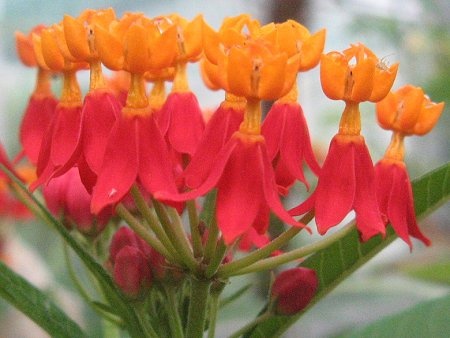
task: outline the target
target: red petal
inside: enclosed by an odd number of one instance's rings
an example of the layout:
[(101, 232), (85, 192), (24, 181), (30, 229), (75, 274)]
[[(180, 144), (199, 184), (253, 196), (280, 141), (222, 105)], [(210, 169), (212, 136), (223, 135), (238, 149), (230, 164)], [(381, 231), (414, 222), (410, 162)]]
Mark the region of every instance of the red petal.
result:
[(304, 227), (305, 225), (294, 220), (288, 212), (284, 208), (279, 198), (278, 191), (275, 181), (274, 173), (267, 154), (264, 143), (260, 142), (256, 150), (258, 158), (260, 169), (262, 171), (263, 187), (265, 200), (271, 211), (273, 211), (281, 220), (290, 225)]
[[(201, 110), (196, 97), (192, 92), (176, 92), (169, 95), (162, 109), (162, 118), (164, 121), (160, 127), (163, 133), (167, 130), (167, 136), (170, 144), (177, 152), (192, 155), (194, 154), (196, 150), (205, 126)], [(167, 125), (167, 119), (168, 121), (168, 128)]]
[(381, 217), (376, 196), (375, 175), (371, 158), (363, 138), (361, 137), (359, 142), (355, 142), (355, 162), (356, 188), (354, 206), (356, 217), (356, 224), (359, 231), (360, 231), (362, 240), (365, 241), (377, 234), (385, 234), (385, 227)]
[(153, 193), (157, 191), (164, 190), (170, 193), (176, 193), (177, 191), (168, 149), (165, 141), (153, 117), (149, 116), (150, 117), (138, 119), (139, 169), (139, 178), (142, 185), (149, 193)]
[(216, 211), (218, 226), (221, 231), (226, 244), (230, 244), (239, 236), (246, 232), (251, 227), (255, 220), (263, 200), (263, 193), (261, 190), (263, 172), (259, 161), (258, 143), (252, 142), (246, 142), (238, 136), (236, 146), (228, 161), (221, 178), (217, 186), (218, 188)]
[(29, 101), (28, 105), (22, 120), (20, 128), (20, 141), (26, 155), (32, 164), (36, 164), (37, 163), (42, 140), (49, 126), (58, 102), (54, 97), (38, 97), (32, 96)]
[(239, 126), (243, 119), (243, 112), (235, 110), (231, 108), (224, 108), (223, 103), (217, 110), (211, 118), (208, 123), (203, 134), (196, 151), (184, 173), (186, 185), (191, 188), (195, 188), (201, 185), (204, 181), (214, 163), (216, 157), (225, 144), (230, 138), (234, 132), (238, 130)]
[(402, 238), (412, 249), (412, 244), (408, 236), (412, 236), (420, 240), (427, 246), (431, 244), (431, 241), (421, 233), (416, 220), (414, 209), (414, 204), (411, 185), (409, 176), (404, 165), (397, 164), (393, 164), (392, 169), (394, 172), (394, 178), (391, 195), (389, 200), (388, 213), (389, 218), (394, 229), (400, 238)]
[(50, 161), (57, 167), (64, 166), (69, 162), (73, 161), (75, 164), (78, 159), (76, 152), (80, 137), (81, 125), (81, 107), (66, 107), (58, 105), (56, 109), (56, 118), (52, 134), (50, 154)]
[(207, 177), (201, 186), (191, 191), (185, 193), (179, 194), (171, 194), (165, 191), (159, 191), (154, 194), (155, 198), (168, 200), (175, 201), (184, 201), (192, 199), (204, 195), (215, 187), (217, 183), (221, 177), (225, 167), (231, 155), (237, 144), (235, 137), (232, 137), (222, 149), (218, 155), (214, 164), (209, 172)]
[(121, 117), (116, 122), (116, 124), (112, 130), (105, 153), (103, 164), (98, 176), (97, 183), (93, 190), (91, 206), (92, 213), (98, 214), (105, 206), (117, 203), (125, 196), (130, 189), (132, 185), (136, 180), (138, 172), (138, 165), (137, 133), (136, 118), (127, 118)]
[(330, 147), (319, 177), (317, 187), (315, 193), (315, 217), (319, 233), (323, 235), (331, 227), (336, 225), (342, 221), (352, 208), (355, 196), (356, 183), (355, 172), (355, 153), (353, 140), (337, 135), (331, 141)]
[(83, 132), (83, 153), (87, 163), (92, 171), (97, 174), (100, 171), (109, 135), (114, 124), (120, 113), (121, 105), (116, 97), (113, 93), (103, 90), (95, 90), (90, 92), (85, 96), (82, 113), (83, 119), (82, 124)]
[(379, 207), (384, 223), (388, 223), (388, 218), (387, 213), (389, 201), (390, 196), (393, 185), (393, 171), (389, 162), (382, 160), (376, 164), (374, 168), (375, 176), (375, 182), (377, 189), (377, 198)]

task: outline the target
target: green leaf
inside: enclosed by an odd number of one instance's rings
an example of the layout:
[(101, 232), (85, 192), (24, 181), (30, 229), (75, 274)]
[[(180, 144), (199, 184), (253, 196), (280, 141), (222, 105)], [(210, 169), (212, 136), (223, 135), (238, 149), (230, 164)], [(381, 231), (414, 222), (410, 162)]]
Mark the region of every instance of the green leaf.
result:
[(55, 229), (78, 256), (100, 284), (104, 292), (104, 296), (109, 300), (111, 306), (115, 308), (123, 320), (129, 332), (132, 337), (141, 337), (145, 336), (139, 319), (135, 311), (130, 305), (127, 300), (117, 288), (113, 282), (110, 276), (102, 266), (75, 240), (63, 224), (53, 217), (53, 216), (48, 210), (34, 195), (30, 193), (26, 186), (11, 173), (7, 168), (0, 164), (0, 169), (3, 170), (14, 183), (17, 190), (18, 198), (22, 198), (23, 202), (33, 211), (47, 223)]
[[(293, 316), (274, 316), (256, 326), (251, 332), (247, 333), (246, 337), (256, 338), (271, 337), (278, 337), (300, 318), (304, 312), (332, 290), (341, 282), (353, 272), (390, 244), (397, 236), (389, 225), (384, 240), (379, 235), (364, 243), (360, 243), (358, 233), (356, 229), (326, 248), (314, 253), (299, 265), (316, 270), (320, 282), (318, 291), (314, 299), (304, 311)], [(448, 200), (450, 196), (450, 162), (418, 178), (412, 182), (415, 199), (415, 210), (418, 218), (422, 218), (437, 208)]]
[(428, 281), (450, 285), (450, 260), (444, 260), (446, 261), (430, 262), (432, 263), (423, 264), (410, 268), (406, 268), (405, 271), (407, 274), (416, 278)]
[(33, 286), (23, 278), (15, 273), (0, 261), (0, 295), (10, 303), (25, 314), (48, 333), (53, 337), (88, 337), (74, 321), (73, 321), (57, 306), (53, 302), (48, 296)]
[(368, 338), (372, 337), (385, 338), (395, 337), (414, 338), (430, 337), (437, 338), (447, 338), (450, 331), (450, 321), (447, 319), (450, 312), (450, 294), (443, 297), (418, 304), (412, 308), (394, 315), (379, 320), (363, 328), (348, 332), (341, 336), (343, 338)]

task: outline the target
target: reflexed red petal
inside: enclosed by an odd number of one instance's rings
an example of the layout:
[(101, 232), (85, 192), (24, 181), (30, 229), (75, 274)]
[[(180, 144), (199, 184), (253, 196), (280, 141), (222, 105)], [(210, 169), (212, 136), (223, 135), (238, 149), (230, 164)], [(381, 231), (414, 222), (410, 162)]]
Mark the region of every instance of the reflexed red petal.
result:
[(412, 244), (408, 236), (412, 236), (420, 240), (427, 246), (431, 244), (431, 241), (425, 236), (421, 232), (417, 223), (414, 210), (414, 204), (412, 190), (410, 180), (404, 164), (397, 163), (399, 164), (392, 164), (391, 167), (394, 172), (394, 178), (388, 206), (388, 216), (392, 226), (397, 234), (401, 238), (412, 248)]
[(177, 193), (177, 188), (175, 184), (175, 180), (172, 169), (172, 165), (166, 143), (153, 117), (140, 118), (137, 122), (138, 129), (139, 165), (139, 179), (143, 187), (150, 193), (162, 190), (172, 193)]
[(275, 213), (282, 221), (290, 225), (304, 227), (305, 225), (294, 220), (288, 212), (284, 208), (279, 198), (278, 189), (276, 185), (274, 176), (273, 169), (268, 158), (264, 142), (259, 142), (256, 151), (258, 155), (259, 167), (262, 173), (263, 185), (264, 194), (265, 200), (271, 211)]
[(222, 103), (209, 121), (202, 136), (196, 151), (184, 173), (185, 181), (186, 185), (191, 188), (195, 188), (201, 185), (204, 181), (214, 163), (216, 157), (224, 145), (230, 138), (234, 132), (238, 130), (239, 126), (243, 119), (243, 112), (228, 108), (224, 108)]
[(80, 178), (82, 183), (86, 189), (89, 193), (90, 194), (92, 194), (93, 187), (95, 186), (97, 180), (97, 176), (90, 168), (85, 159), (83, 154), (81, 154), (77, 164)]
[(218, 226), (221, 231), (226, 244), (230, 244), (239, 236), (246, 232), (252, 225), (263, 202), (263, 193), (261, 189), (263, 172), (260, 164), (259, 153), (257, 150), (257, 143), (253, 142), (246, 142), (239, 137), (235, 137), (237, 144), (225, 167), (221, 178), (217, 185), (218, 191), (217, 198), (216, 211)]
[(365, 241), (378, 234), (385, 234), (385, 228), (379, 209), (376, 194), (377, 190), (375, 184), (375, 175), (371, 158), (363, 138), (361, 137), (359, 142), (354, 142), (355, 158), (356, 192), (355, 193), (354, 208), (356, 216), (356, 225), (361, 235), (361, 239)]
[(232, 137), (223, 148), (218, 155), (216, 160), (209, 173), (202, 185), (195, 189), (191, 191), (185, 193), (179, 194), (171, 194), (167, 192), (163, 191), (156, 192), (154, 195), (155, 198), (160, 199), (164, 199), (174, 201), (184, 201), (196, 198), (204, 195), (214, 188), (221, 177), (225, 167), (231, 155), (237, 144), (236, 140)]
[(57, 105), (58, 100), (53, 97), (40, 97), (32, 96), (30, 99), (21, 123), (19, 137), (25, 153), (31, 163), (35, 164), (37, 163), (42, 140), (49, 126)]
[(378, 203), (382, 218), (384, 223), (388, 223), (388, 217), (387, 213), (389, 201), (390, 196), (393, 185), (393, 177), (394, 171), (390, 170), (390, 166), (388, 162), (381, 160), (374, 166), (375, 178), (375, 182), (377, 189), (377, 197)]
[(57, 106), (55, 113), (55, 117), (56, 119), (53, 127), (52, 134), (50, 154), (50, 161), (57, 167), (65, 166), (70, 161), (74, 161), (75, 164), (79, 157), (75, 153), (79, 142), (81, 127), (81, 107), (71, 107)]
[(120, 113), (121, 105), (117, 98), (113, 93), (103, 90), (90, 91), (85, 97), (82, 111), (83, 145), (83, 153), (87, 163), (92, 171), (97, 174), (100, 171), (109, 135), (114, 124)]
[[(266, 117), (262, 126), (262, 133), (266, 139), (266, 144), (269, 157), (272, 161), (278, 154), (277, 166), (284, 167), (289, 174), (302, 182), (308, 187), (308, 184), (304, 176), (303, 169), (303, 160), (307, 163), (315, 174), (318, 175), (320, 168), (313, 153), (308, 129), (303, 112), (299, 104), (295, 103), (291, 103), (275, 102)], [(283, 180), (277, 177), (277, 182), (282, 182)], [(285, 173), (284, 178), (287, 177)], [(285, 186), (287, 188), (290, 184)]]
[(329, 150), (321, 171), (315, 193), (315, 216), (319, 234), (325, 234), (329, 228), (340, 223), (343, 219), (352, 209), (355, 196), (356, 183), (355, 172), (355, 158), (354, 141), (348, 137), (347, 138), (337, 135), (331, 141)]
[(136, 180), (138, 172), (138, 156), (137, 123), (136, 118), (127, 118), (121, 117), (116, 123), (111, 133), (105, 153), (103, 164), (98, 176), (97, 182), (93, 190), (91, 206), (92, 213), (98, 214), (105, 206), (117, 203), (125, 196), (130, 189), (132, 185)]
[(285, 115), (285, 110), (287, 109), (287, 105), (276, 101), (271, 107), (264, 120), (261, 127), (261, 133), (264, 137), (266, 141), (266, 147), (268, 156), (271, 162), (280, 151), (281, 141), (282, 135), (283, 135), (286, 122)]
[(197, 99), (192, 92), (176, 92), (169, 94), (161, 112), (160, 128), (164, 136), (166, 134), (170, 144), (177, 152), (192, 155), (194, 154), (196, 150), (204, 129), (205, 125), (200, 107)]
[(244, 233), (241, 238), (239, 242), (239, 249), (245, 252), (246, 252), (250, 251), (253, 247), (260, 248), (264, 246), (269, 243), (269, 239), (267, 235), (265, 234), (260, 234), (252, 227), (250, 227), (247, 232)]
[(67, 176), (66, 181), (67, 186), (66, 197), (66, 213), (69, 218), (74, 221), (78, 230), (82, 232), (90, 232), (95, 226), (96, 221), (94, 215), (91, 213), (90, 208), (91, 197), (83, 185), (80, 178), (77, 168), (72, 168), (63, 176)]

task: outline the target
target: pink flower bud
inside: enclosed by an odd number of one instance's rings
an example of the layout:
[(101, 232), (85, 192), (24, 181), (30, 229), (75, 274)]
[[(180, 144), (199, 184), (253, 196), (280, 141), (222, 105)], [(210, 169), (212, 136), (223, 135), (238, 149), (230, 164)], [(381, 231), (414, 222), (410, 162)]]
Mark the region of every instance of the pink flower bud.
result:
[(127, 245), (122, 248), (116, 255), (115, 260), (113, 276), (114, 280), (121, 290), (128, 296), (132, 298), (136, 298), (140, 295), (147, 289), (150, 287), (152, 279), (151, 271), (146, 258), (142, 252), (138, 248)]
[(115, 260), (117, 255), (120, 251), (120, 250), (126, 246), (130, 246), (139, 249), (138, 237), (136, 235), (130, 228), (123, 226), (115, 233), (111, 241), (110, 248), (109, 247), (110, 260), (113, 265), (115, 264)]
[(280, 273), (276, 278), (272, 286), (271, 293), (272, 299), (275, 303), (275, 310), (277, 314), (286, 315), (292, 315), (302, 310), (307, 306), (314, 296), (318, 287), (318, 279), (314, 270), (305, 268), (293, 268)]

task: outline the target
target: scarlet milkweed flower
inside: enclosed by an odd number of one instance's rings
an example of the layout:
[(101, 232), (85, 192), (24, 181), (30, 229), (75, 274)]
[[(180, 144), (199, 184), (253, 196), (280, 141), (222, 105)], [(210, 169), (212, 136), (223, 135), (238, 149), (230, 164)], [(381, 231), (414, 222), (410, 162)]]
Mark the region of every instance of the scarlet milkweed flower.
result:
[[(307, 124), (301, 107), (297, 101), (298, 90), (295, 82), (289, 93), (274, 102), (262, 125), (262, 133), (265, 137), (269, 156), (274, 165), (277, 184), (287, 189), (298, 179), (308, 187), (308, 184), (304, 175), (302, 165), (304, 161), (310, 167), (314, 174), (319, 175), (320, 167), (313, 153)], [(290, 56), (300, 54), (300, 61), (298, 71), (304, 71), (315, 67), (319, 62), (325, 40), (325, 30), (321, 30), (313, 35), (302, 25), (292, 20), (287, 20), (286, 22), (274, 25), (278, 47)], [(267, 25), (268, 29), (263, 26), (260, 31), (267, 31), (271, 35), (272, 25)]]
[(94, 177), (99, 173), (108, 138), (113, 125), (119, 114), (122, 105), (112, 90), (109, 89), (103, 76), (100, 58), (97, 48), (94, 33), (94, 26), (108, 27), (115, 19), (115, 14), (112, 9), (100, 10), (87, 10), (81, 13), (80, 17), (74, 18), (65, 14), (63, 21), (64, 36), (71, 55), (77, 60), (89, 63), (90, 73), (90, 88), (84, 99), (81, 114), (79, 142), (78, 147), (82, 159), (78, 161), (79, 171), (88, 190), (92, 192), (92, 187), (95, 183)]
[(401, 238), (412, 248), (411, 236), (420, 240), (426, 245), (431, 245), (430, 240), (420, 232), (415, 216), (413, 194), (410, 180), (404, 160), (404, 137), (408, 135), (423, 135), (429, 132), (437, 122), (444, 107), (444, 103), (435, 104), (426, 96), (421, 88), (407, 85), (394, 92), (390, 92), (382, 101), (378, 102), (376, 107), (378, 122), (385, 129), (393, 131), (392, 140), (384, 156), (375, 166), (375, 177), (377, 185), (377, 195), (379, 206), (384, 218), (385, 223), (390, 222), (397, 235)]
[(53, 26), (42, 30), (40, 36), (33, 35), (34, 49), (36, 54), (41, 54), (46, 65), (51, 69), (63, 73), (63, 85), (61, 98), (57, 106), (49, 127), (42, 141), (37, 164), (37, 174), (38, 178), (29, 188), (33, 190), (43, 183), (47, 183), (53, 176), (64, 173), (76, 163), (79, 157), (78, 145), (79, 141), (82, 103), (81, 92), (77, 81), (76, 74), (77, 70), (87, 67), (85, 63), (71, 62), (75, 61), (68, 51), (61, 25), (53, 25)]
[[(252, 227), (263, 234), (267, 228), (262, 229), (260, 218), (267, 218), (270, 210), (286, 223), (296, 226), (305, 226), (292, 219), (284, 209), (280, 201), (272, 167), (267, 155), (264, 137), (260, 134), (261, 124), (261, 114), (260, 99), (265, 99), (286, 93), (286, 87), (292, 86), (295, 77), (288, 76), (289, 60), (285, 54), (279, 55), (266, 46), (264, 42), (252, 41), (243, 46), (232, 47), (221, 64), (225, 66), (223, 81), (226, 91), (234, 95), (246, 97), (247, 103), (244, 119), (239, 128), (222, 148), (215, 159), (207, 166), (197, 166), (199, 177), (204, 177), (203, 181), (198, 181), (196, 186), (192, 186), (194, 190), (181, 194), (171, 194), (163, 191), (155, 195), (170, 200), (179, 201), (191, 199), (205, 194), (213, 188), (217, 188), (217, 198), (216, 211), (217, 223), (226, 244), (230, 244)], [(243, 72), (231, 72), (237, 67), (243, 67)], [(272, 72), (277, 74), (276, 80)]]
[[(339, 132), (332, 139), (327, 156), (320, 172), (316, 189), (310, 197), (297, 207), (289, 211), (293, 215), (299, 215), (314, 208), (317, 227), (320, 234), (326, 233), (328, 229), (340, 223), (351, 210), (355, 210), (356, 218), (356, 225), (364, 242), (378, 233), (385, 234), (385, 229), (377, 202), (376, 195), (375, 174), (372, 161), (364, 139), (360, 134), (360, 119), (359, 102), (370, 100), (376, 101), (382, 99), (387, 94), (394, 79), (397, 69), (396, 65), (386, 68), (379, 68), (376, 56), (366, 47), (360, 44), (353, 45), (342, 53), (332, 52), (322, 57), (321, 66), (321, 79), (322, 87), (326, 95), (332, 99), (341, 99), (345, 101), (346, 105), (340, 121)], [(353, 58), (357, 59), (356, 64), (352, 63)]]
[(119, 202), (128, 192), (133, 184), (137, 181), (150, 193), (164, 189), (174, 192), (176, 189), (172, 165), (166, 143), (157, 124), (146, 94), (144, 74), (149, 70), (160, 67), (164, 68), (170, 65), (167, 60), (157, 53), (166, 43), (165, 39), (169, 39), (168, 45), (175, 37), (176, 30), (167, 30), (161, 33), (154, 22), (138, 15), (128, 14), (121, 19), (116, 25), (110, 25), (108, 29), (95, 25), (95, 36), (100, 57), (103, 63), (114, 70), (125, 70), (131, 74), (130, 87), (126, 103), (113, 127), (107, 143), (105, 153), (96, 184), (93, 190), (91, 209), (94, 213), (98, 213), (105, 207)]
[(30, 98), (21, 122), (19, 134), (19, 138), (23, 148), (24, 153), (32, 164), (36, 164), (38, 160), (42, 140), (53, 116), (58, 102), (51, 91), (50, 82), (51, 72), (39, 57), (34, 52), (32, 38), (33, 34), (39, 35), (45, 25), (38, 25), (32, 29), (30, 33), (26, 35), (20, 32), (15, 33), (17, 52), (22, 63), (29, 67), (37, 67), (37, 76), (34, 90)]
[[(198, 16), (190, 22), (183, 18), (173, 14), (172, 16), (159, 18), (157, 23), (162, 29), (166, 24), (177, 29), (177, 37), (176, 41), (170, 41), (175, 44), (169, 48), (173, 48), (175, 53), (170, 65), (175, 67), (175, 76), (172, 89), (158, 115), (158, 123), (171, 148), (178, 154), (192, 156), (197, 148), (199, 142), (205, 127), (201, 109), (195, 95), (189, 88), (187, 77), (187, 63), (199, 60), (202, 50), (202, 35), (201, 33), (203, 22), (202, 16)], [(183, 159), (179, 162), (183, 165)]]

